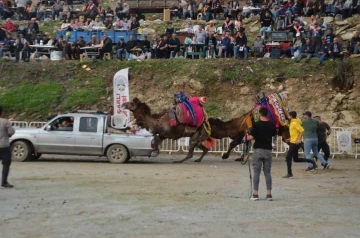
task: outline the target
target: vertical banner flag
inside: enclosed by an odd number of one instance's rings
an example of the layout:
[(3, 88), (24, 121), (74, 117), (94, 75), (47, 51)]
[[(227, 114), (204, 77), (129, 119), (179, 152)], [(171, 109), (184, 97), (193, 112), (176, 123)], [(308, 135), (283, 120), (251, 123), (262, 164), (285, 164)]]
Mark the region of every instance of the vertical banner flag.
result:
[(128, 74), (129, 68), (126, 68), (119, 71), (114, 75), (113, 82), (113, 87), (114, 93), (113, 91), (114, 109), (114, 115), (119, 115), (126, 117), (127, 117), (129, 123), (130, 120), (130, 114), (129, 110), (124, 110), (121, 108), (122, 104), (129, 101), (129, 85)]
[(351, 142), (351, 131), (337, 131), (337, 142), (339, 151), (344, 152), (342, 151), (346, 152), (351, 153), (352, 149)]

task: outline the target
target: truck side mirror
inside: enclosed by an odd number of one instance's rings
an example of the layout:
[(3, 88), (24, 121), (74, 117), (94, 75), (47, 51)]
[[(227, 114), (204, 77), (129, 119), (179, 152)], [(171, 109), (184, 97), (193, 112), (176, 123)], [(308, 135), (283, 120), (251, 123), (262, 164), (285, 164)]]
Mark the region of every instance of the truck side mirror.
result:
[(51, 125), (47, 125), (49, 126), (46, 126), (45, 130), (47, 131), (51, 131)]

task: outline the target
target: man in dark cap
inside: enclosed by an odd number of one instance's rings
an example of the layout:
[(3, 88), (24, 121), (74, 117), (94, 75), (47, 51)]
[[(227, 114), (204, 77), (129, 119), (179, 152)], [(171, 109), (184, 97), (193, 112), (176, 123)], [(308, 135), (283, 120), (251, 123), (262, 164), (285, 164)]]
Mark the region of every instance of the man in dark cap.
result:
[(11, 122), (7, 119), (3, 118), (3, 109), (0, 105), (0, 160), (2, 160), (3, 169), (2, 172), (2, 176), (1, 187), (6, 188), (13, 188), (13, 185), (9, 184), (7, 180), (10, 168), (11, 162), (11, 151), (10, 146), (9, 139), (15, 132), (15, 131), (12, 127)]
[[(312, 151), (314, 155), (315, 156), (320, 160), (322, 165), (324, 169), (328, 169), (330, 166), (328, 163), (319, 152), (318, 149), (318, 141), (317, 130), (319, 126), (319, 122), (316, 120), (312, 118), (312, 114), (310, 111), (306, 111), (303, 115), (303, 119), (302, 122), (304, 129), (304, 150), (306, 159), (311, 159), (311, 156), (310, 151)], [(315, 169), (312, 163), (310, 163), (309, 162), (307, 171), (312, 171)]]

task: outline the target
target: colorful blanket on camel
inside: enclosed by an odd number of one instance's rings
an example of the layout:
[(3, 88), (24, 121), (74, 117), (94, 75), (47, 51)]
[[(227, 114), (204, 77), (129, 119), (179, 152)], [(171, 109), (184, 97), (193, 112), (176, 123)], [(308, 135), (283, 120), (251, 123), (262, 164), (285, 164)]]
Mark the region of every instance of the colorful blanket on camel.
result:
[(263, 93), (262, 98), (258, 97), (256, 102), (254, 106), (253, 114), (253, 118), (254, 122), (258, 121), (260, 116), (259, 113), (259, 109), (263, 107), (267, 108), (269, 111), (268, 119), (274, 123), (277, 129), (281, 126), (288, 126), (288, 121), (289, 117), (288, 110), (286, 107), (286, 101), (288, 93), (289, 92), (283, 92), (278, 94), (277, 93), (273, 93), (267, 96)]
[(174, 108), (170, 112), (170, 118), (171, 118), (170, 122), (171, 126), (176, 126), (178, 123), (187, 125), (193, 127), (197, 127), (201, 126), (204, 121), (205, 117), (205, 113), (203, 107), (206, 102), (206, 97), (193, 97), (187, 98), (183, 92), (180, 92), (180, 94), (175, 94), (175, 104)]

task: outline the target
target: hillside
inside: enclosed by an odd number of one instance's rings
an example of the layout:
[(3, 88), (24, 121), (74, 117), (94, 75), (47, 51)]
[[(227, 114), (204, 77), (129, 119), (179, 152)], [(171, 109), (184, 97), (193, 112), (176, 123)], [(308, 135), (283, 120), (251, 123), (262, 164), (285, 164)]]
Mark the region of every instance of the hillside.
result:
[[(360, 125), (360, 88), (359, 84), (360, 72), (358, 59), (354, 59), (349, 62), (354, 71), (355, 84), (352, 90), (340, 92), (337, 88), (332, 88), (332, 80), (339, 66), (338, 62), (328, 61), (324, 67), (319, 67), (314, 59), (308, 64), (296, 64), (287, 59), (273, 60), (236, 61), (228, 59), (216, 60), (157, 60), (141, 62), (97, 61), (82, 63), (73, 61), (64, 63), (44, 62), (37, 62), (19, 65), (6, 61), (0, 61), (0, 103), (6, 107), (15, 120), (44, 120), (47, 115), (58, 110), (91, 109), (106, 110), (108, 106), (112, 104), (112, 77), (120, 69), (130, 66), (130, 91), (131, 97), (138, 97), (148, 103), (155, 113), (171, 107), (173, 94), (183, 90), (189, 95), (204, 95), (209, 97), (209, 102), (206, 108), (209, 115), (224, 119), (228, 119), (238, 116), (252, 108), (255, 95), (263, 90), (267, 93), (285, 90), (290, 91), (289, 107), (298, 111), (310, 110), (321, 115), (332, 125), (347, 126)], [(92, 70), (86, 71), (82, 66), (86, 65)]]

